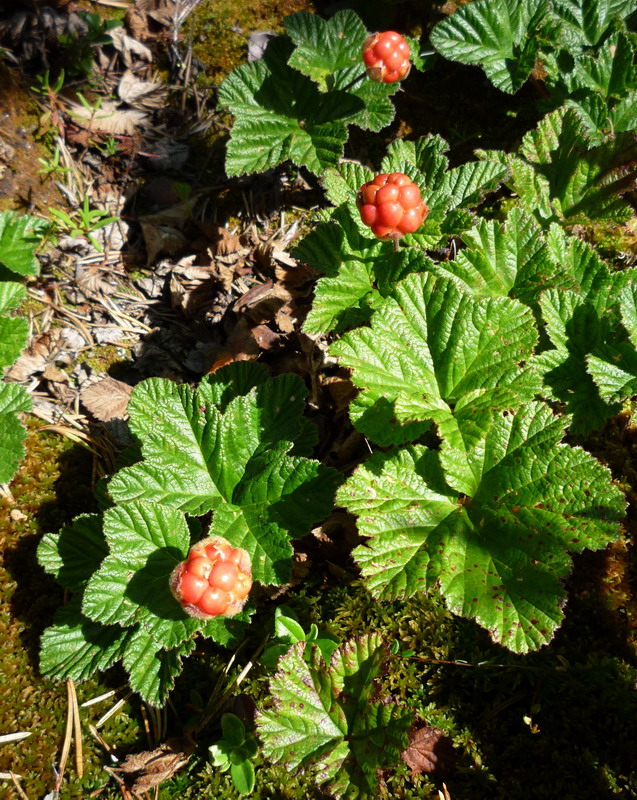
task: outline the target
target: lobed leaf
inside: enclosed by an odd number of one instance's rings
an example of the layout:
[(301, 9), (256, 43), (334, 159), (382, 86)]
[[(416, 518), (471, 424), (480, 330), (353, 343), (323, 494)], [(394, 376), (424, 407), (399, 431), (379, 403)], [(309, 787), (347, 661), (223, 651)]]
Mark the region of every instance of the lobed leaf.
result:
[[(413, 274), (396, 286), (393, 297), (386, 300), (373, 315), (370, 327), (359, 329), (345, 335), (330, 348), (341, 364), (353, 370), (352, 380), (361, 391), (350, 407), (350, 415), (356, 426), (372, 440), (384, 445), (412, 441), (422, 435), (431, 419), (441, 425), (449, 423), (455, 405), (468, 393), (488, 393), (491, 401), (497, 400), (490, 390), (510, 386), (518, 398), (530, 399), (540, 386), (537, 379), (519, 364), (530, 357), (538, 338), (531, 312), (516, 301), (504, 297), (479, 300), (459, 290), (454, 282), (429, 275)], [(512, 401), (507, 394), (506, 405)]]
[(472, 3), (461, 7), (452, 15), (434, 27), (431, 36), (431, 44), (446, 58), (464, 63), (480, 65), (494, 85), (505, 92), (514, 93), (524, 84), (534, 66), (540, 45), (537, 34), (543, 23), (549, 8), (547, 0), (529, 0), (522, 2), (515, 0), (478, 0)]
[(26, 297), (26, 291), (23, 285), (10, 281), (2, 281), (0, 285), (0, 371), (14, 363), (27, 343), (29, 327), (26, 319), (3, 316), (8, 311), (17, 308)]
[[(422, 447), (409, 447), (390, 453), (376, 453), (347, 480), (336, 499), (358, 517), (359, 532), (370, 539), (353, 552), (373, 596), (384, 599), (403, 598), (438, 587), (452, 612), (475, 619), (494, 639), (516, 652), (525, 652), (549, 642), (563, 617), (564, 580), (572, 565), (568, 553), (603, 547), (619, 536), (618, 520), (626, 509), (622, 493), (611, 484), (609, 472), (583, 450), (559, 443), (566, 421), (554, 417), (546, 406), (533, 402), (516, 411), (495, 411), (481, 437), (462, 437), (471, 443), (462, 454), (444, 441), (439, 455)], [(454, 490), (448, 482), (457, 483), (454, 469), (461, 455), (470, 484)]]
[(351, 641), (335, 651), (329, 665), (324, 662), (317, 648), (313, 645), (310, 664), (304, 657), (306, 645), (303, 641), (292, 646), (286, 655), (279, 660), (278, 669), (270, 684), (270, 691), (274, 700), (274, 709), (260, 712), (257, 718), (257, 729), (263, 744), (264, 755), (275, 763), (282, 762), (287, 769), (311, 769), (318, 783), (324, 784), (332, 796), (339, 798), (364, 798), (378, 795), (378, 770), (396, 764), (407, 740), (407, 732), (412, 720), (411, 713), (396, 705), (383, 705), (377, 701), (376, 682), (387, 656), (387, 651), (377, 635), (369, 634)]
[[(347, 135), (346, 121), (363, 108), (362, 101), (347, 92), (330, 92), (328, 101), (324, 101), (315, 83), (287, 64), (291, 51), (291, 42), (279, 37), (271, 41), (262, 60), (241, 65), (232, 72), (219, 89), (219, 104), (229, 109), (235, 117), (226, 156), (226, 170), (229, 176), (252, 172), (265, 171), (287, 160), (306, 167), (319, 175), (325, 167), (337, 163), (342, 154)], [(286, 86), (286, 92), (280, 92), (280, 86)]]
[(631, 187), (637, 175), (636, 161), (637, 147), (631, 133), (621, 133), (598, 144), (591, 142), (586, 125), (573, 107), (565, 107), (547, 115), (536, 128), (525, 135), (518, 155), (477, 153), (482, 159), (507, 164), (510, 170), (509, 186), (518, 195), (523, 206), (542, 221), (558, 220), (563, 224), (588, 224), (596, 220), (626, 221), (633, 213), (621, 195)]
[(43, 675), (59, 680), (69, 678), (75, 681), (84, 680), (98, 671), (106, 670), (121, 658), (130, 635), (130, 630), (115, 625), (106, 627), (89, 619), (81, 614), (81, 598), (74, 598), (71, 602), (57, 611), (54, 625), (46, 629), (42, 636), (40, 658), (40, 669)]
[(302, 11), (287, 17), (285, 21), (286, 32), (296, 47), (288, 62), (293, 67), (319, 84), (323, 91), (327, 89), (326, 77), (339, 70), (355, 66), (361, 71), (361, 47), (368, 33), (359, 17), (351, 10), (337, 11), (328, 21), (315, 14)]
[(177, 675), (182, 671), (182, 658), (191, 653), (195, 646), (194, 639), (187, 640), (174, 649), (163, 650), (143, 627), (136, 627), (128, 637), (122, 658), (123, 666), (128, 670), (131, 689), (139, 693), (150, 706), (164, 707)]
[(623, 18), (634, 12), (634, 3), (630, 0), (553, 0), (553, 10), (555, 14), (562, 22), (572, 41), (581, 45), (592, 46), (597, 44), (609, 28), (614, 18)]
[(103, 521), (101, 515), (95, 514), (77, 516), (70, 525), (66, 526), (57, 534), (45, 534), (38, 547), (38, 561), (43, 568), (55, 577), (61, 585), (73, 592), (81, 592), (92, 575), (99, 567), (108, 552), (108, 548), (103, 532)]

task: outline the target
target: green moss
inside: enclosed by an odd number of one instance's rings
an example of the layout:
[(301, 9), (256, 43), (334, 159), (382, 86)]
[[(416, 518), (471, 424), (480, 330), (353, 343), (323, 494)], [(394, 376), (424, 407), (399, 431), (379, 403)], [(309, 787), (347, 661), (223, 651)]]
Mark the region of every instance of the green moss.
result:
[[(0, 672), (0, 727), (3, 732), (30, 731), (32, 736), (17, 744), (4, 746), (0, 755), (0, 771), (12, 770), (23, 776), (23, 786), (30, 797), (42, 796), (53, 788), (55, 780), (51, 765), (58, 763), (66, 724), (66, 685), (42, 678), (38, 670), (39, 637), (64, 599), (61, 589), (37, 564), (36, 549), (43, 533), (56, 530), (78, 513), (93, 510), (91, 454), (63, 437), (40, 430), (40, 424), (29, 422), (26, 457), (10, 488), (15, 502), (0, 500), (0, 527), (2, 542), (0, 562), (0, 631), (3, 645), (2, 668)], [(107, 777), (103, 772), (104, 754), (85, 728), (88, 722), (94, 723), (109, 706), (104, 704), (80, 711), (85, 729), (84, 745), (86, 778), (77, 782), (71, 758), (63, 791), (64, 798), (84, 798), (89, 790), (105, 784)], [(114, 748), (125, 750), (143, 742), (137, 702), (133, 699), (121, 712), (104, 726), (102, 734)], [(78, 686), (79, 702), (98, 695), (123, 682), (120, 676), (112, 673)]]
[(77, 360), (78, 363), (85, 363), (97, 372), (102, 373), (107, 372), (115, 377), (119, 367), (123, 370), (127, 369), (129, 365), (129, 361), (122, 357), (122, 349), (115, 345), (103, 345), (98, 348), (93, 348), (89, 351), (85, 351), (79, 354)]
[(308, 0), (263, 0), (258, 3), (238, 3), (234, 0), (204, 0), (190, 16), (186, 26), (187, 33), (193, 38), (193, 53), (207, 68), (201, 81), (203, 85), (219, 85), (231, 70), (246, 58), (246, 42), (249, 35), (255, 31), (268, 30), (278, 34), (284, 31), (282, 21), (284, 17), (301, 10), (314, 11), (314, 4)]

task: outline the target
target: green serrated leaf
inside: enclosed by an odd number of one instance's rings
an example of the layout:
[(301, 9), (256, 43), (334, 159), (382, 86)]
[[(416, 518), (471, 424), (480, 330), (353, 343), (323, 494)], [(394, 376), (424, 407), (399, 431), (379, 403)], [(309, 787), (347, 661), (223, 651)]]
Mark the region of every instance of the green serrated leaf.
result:
[(315, 461), (290, 457), (281, 449), (268, 451), (252, 461), (242, 481), (237, 487), (230, 504), (218, 507), (209, 534), (224, 536), (233, 546), (245, 549), (251, 557), (253, 578), (265, 584), (278, 584), (287, 582), (290, 578), (292, 550), (290, 540), (304, 535), (314, 523), (329, 514), (335, 490), (340, 481), (338, 473), (327, 469)]
[(189, 532), (183, 513), (157, 504), (133, 502), (109, 508), (104, 515), (104, 531), (110, 552), (88, 582), (83, 598), (83, 612), (93, 620), (107, 625), (115, 623), (128, 626), (142, 622), (159, 644), (168, 649), (173, 648), (191, 636), (200, 625), (200, 620), (187, 616), (168, 588), (170, 576), (175, 567), (186, 557), (190, 542)]
[(38, 561), (47, 572), (55, 576), (59, 583), (73, 592), (81, 592), (92, 575), (99, 567), (108, 552), (108, 548), (103, 533), (102, 517), (97, 514), (77, 516), (71, 525), (63, 527), (59, 534), (45, 534), (38, 547)]
[(145, 461), (120, 471), (109, 484), (109, 491), (114, 500), (151, 499), (193, 513), (202, 513), (230, 499), (250, 460), (272, 445), (288, 442), (288, 449), (302, 436), (304, 446), (312, 441), (312, 430), (302, 424), (301, 415), (307, 390), (299, 377), (285, 374), (226, 402), (222, 413), (214, 405), (219, 395), (214, 383), (203, 383), (197, 392), (166, 380), (152, 379), (136, 386), (128, 406), (131, 428), (141, 441)]
[(634, 49), (627, 35), (620, 32), (607, 40), (596, 55), (585, 55), (576, 61), (575, 78), (580, 85), (600, 94), (607, 100), (612, 97), (621, 98), (629, 91), (637, 88), (637, 67), (634, 63), (635, 55)]
[(451, 199), (450, 208), (473, 206), (479, 204), (489, 192), (496, 190), (508, 171), (506, 165), (493, 162), (473, 161), (448, 171), (446, 175), (447, 189)]
[[(316, 438), (315, 428), (301, 417), (307, 390), (301, 378), (288, 373), (260, 384), (228, 401), (223, 377), (201, 385), (197, 391), (165, 381), (151, 380), (137, 386), (129, 402), (130, 426), (141, 442), (144, 461), (119, 471), (108, 487), (113, 500), (135, 509), (134, 501), (155, 505), (159, 514), (175, 509), (166, 516), (183, 531), (182, 511), (198, 514), (215, 508), (210, 533), (225, 536), (234, 546), (244, 547), (252, 557), (252, 578), (268, 584), (279, 584), (289, 579), (292, 551), (289, 539), (306, 534), (314, 524), (329, 513), (338, 473), (290, 452), (309, 450)], [(130, 600), (114, 553), (101, 568), (104, 598), (96, 598), (95, 611), (102, 621), (137, 619), (138, 612)], [(171, 559), (182, 560), (188, 547), (171, 540), (167, 544), (181, 549), (183, 554), (165, 552), (165, 569), (160, 574), (169, 573)], [(155, 535), (143, 520), (131, 539)], [(170, 619), (171, 597), (161, 609), (163, 616)], [(212, 403), (224, 397), (223, 412)], [(134, 547), (139, 559), (146, 552)], [(176, 637), (189, 634), (186, 627)], [(145, 627), (154, 623), (144, 617)], [(159, 559), (157, 548), (151, 557)], [(166, 634), (158, 633), (163, 644)]]
[[(597, 220), (626, 221), (633, 213), (621, 196), (632, 184), (637, 174), (637, 145), (630, 133), (619, 133), (614, 137), (596, 145), (591, 142), (586, 131), (586, 126), (574, 108), (562, 108), (546, 116), (537, 127), (525, 135), (518, 156), (506, 156), (511, 173), (508, 183), (518, 195), (523, 205), (542, 220), (558, 220), (563, 224), (581, 223), (585, 225)], [(482, 153), (481, 157), (490, 160), (491, 156)]]
[(617, 328), (613, 327), (614, 336), (605, 341), (602, 346), (597, 348), (596, 353), (586, 356), (586, 370), (593, 379), (603, 402), (610, 404), (620, 404), (637, 393), (637, 285), (633, 282), (623, 288), (619, 295), (620, 315), (623, 327), (629, 340), (624, 340)]
[(540, 227), (531, 215), (518, 208), (513, 208), (504, 224), (499, 224), (494, 220), (480, 220), (476, 226), (461, 236), (466, 248), (459, 251), (454, 261), (436, 263), (434, 268), (437, 274), (451, 277), (464, 288), (479, 297), (511, 296), (519, 299), (527, 305), (532, 305), (536, 302), (540, 292), (557, 282), (561, 282), (562, 266), (554, 263), (550, 257)]
[(391, 453), (375, 454), (347, 480), (336, 498), (351, 512), (358, 515), (359, 531), (370, 539), (353, 552), (372, 595), (385, 599), (403, 598), (438, 587), (452, 612), (475, 619), (496, 641), (519, 653), (537, 648), (549, 641), (562, 620), (563, 580), (572, 567), (568, 553), (604, 547), (619, 535), (618, 520), (626, 510), (623, 494), (611, 484), (609, 472), (583, 450), (559, 443), (566, 421), (555, 418), (546, 406), (533, 402), (516, 411), (493, 412), (489, 426), (463, 454), (475, 478), (473, 493), (455, 493), (446, 482), (448, 466), (453, 467), (455, 455), (444, 441), (440, 455), (421, 447), (410, 447)]
[(358, 226), (345, 206), (341, 206), (334, 212), (333, 221), (319, 225), (295, 248), (294, 255), (316, 269), (327, 273), (327, 277), (319, 279), (316, 287), (314, 301), (303, 328), (310, 334), (323, 333), (332, 330), (340, 330), (367, 321), (372, 313), (396, 282), (409, 273), (426, 269), (433, 263), (423, 253), (413, 250), (395, 251), (390, 243), (362, 235)]
[(22, 275), (37, 275), (39, 271), (39, 263), (34, 254), (35, 249), (41, 242), (49, 224), (46, 220), (9, 211), (2, 211), (0, 215), (0, 265), (13, 272)]
[(597, 44), (606, 32), (615, 17), (623, 18), (634, 12), (634, 3), (630, 0), (553, 0), (553, 12), (560, 19), (570, 36), (572, 41), (582, 45), (592, 46)]
[[(393, 297), (385, 301), (372, 318), (371, 326), (348, 333), (332, 346), (331, 352), (338, 357), (341, 364), (353, 370), (352, 380), (362, 391), (350, 406), (350, 416), (357, 427), (370, 438), (380, 444), (399, 443), (417, 438), (426, 428), (422, 423), (432, 420), (440, 425), (449, 423), (455, 405), (468, 392), (483, 392), (508, 385), (522, 398), (530, 399), (539, 387), (537, 379), (519, 364), (531, 355), (538, 338), (530, 310), (510, 298), (493, 298), (478, 300), (458, 289), (454, 282), (429, 275), (413, 274), (397, 285)], [(393, 408), (393, 419), (387, 419), (387, 408)]]
[(361, 67), (357, 66), (340, 72), (336, 77), (335, 88), (345, 90), (354, 97), (362, 103), (362, 107), (350, 117), (349, 122), (363, 129), (377, 132), (391, 124), (395, 116), (395, 110), (391, 97), (399, 89), (399, 84), (387, 84), (380, 82), (376, 82), (366, 78), (352, 86), (352, 82), (361, 72)]
[(182, 658), (188, 655), (194, 649), (195, 643), (194, 639), (184, 642), (174, 649), (163, 650), (143, 627), (137, 627), (129, 636), (122, 658), (123, 665), (129, 673), (129, 681), (132, 690), (138, 692), (145, 702), (152, 706), (161, 707), (166, 703), (169, 694), (174, 685), (175, 678), (182, 670)]
[(214, 373), (207, 376), (206, 383), (199, 387), (201, 391), (205, 391), (206, 401), (216, 406), (220, 411), (224, 411), (228, 404), (234, 397), (246, 395), (250, 390), (263, 384), (268, 380), (268, 371), (266, 366), (258, 362), (238, 361), (225, 366)]
[(326, 170), (322, 177), (321, 182), (326, 192), (327, 199), (335, 206), (340, 206), (353, 200), (363, 184), (373, 179), (374, 175), (373, 171), (365, 166), (353, 161), (343, 161), (336, 167)]
[(431, 34), (431, 43), (445, 57), (467, 64), (480, 65), (494, 85), (505, 92), (514, 93), (522, 86), (533, 68), (540, 46), (537, 34), (543, 24), (549, 8), (547, 0), (527, 0), (523, 3), (516, 0), (477, 0), (471, 4), (460, 7), (455, 13), (435, 27)]
[[(287, 64), (292, 51), (292, 43), (282, 36), (271, 41), (261, 60), (241, 65), (230, 74), (219, 89), (219, 104), (229, 109), (235, 117), (226, 155), (226, 171), (230, 176), (266, 170), (288, 160), (319, 175), (327, 166), (338, 164), (347, 136), (347, 123), (364, 108), (363, 101), (351, 93), (338, 91), (322, 94), (314, 82)], [(281, 86), (287, 87), (285, 92), (280, 91)]]
[(13, 477), (25, 453), (23, 442), (26, 437), (26, 431), (16, 415), (31, 410), (31, 398), (23, 387), (15, 384), (0, 382), (0, 484), (9, 482)]
[(366, 29), (358, 16), (351, 10), (338, 11), (330, 20), (325, 20), (316, 14), (302, 11), (286, 18), (284, 23), (287, 33), (296, 47), (289, 60), (290, 65), (319, 84), (324, 91), (328, 88), (325, 78), (339, 70), (354, 66), (361, 72), (361, 47), (367, 35)]
[(312, 647), (310, 664), (304, 659), (305, 643), (297, 643), (280, 659), (278, 671), (270, 682), (270, 691), (274, 699), (274, 708), (258, 714), (257, 727), (263, 746), (264, 755), (275, 763), (282, 762), (287, 769), (310, 768), (320, 786), (324, 784), (331, 795), (338, 798), (362, 798), (378, 796), (378, 769), (395, 765), (406, 744), (408, 730), (412, 720), (411, 712), (396, 705), (384, 706), (375, 701), (376, 681), (388, 652), (378, 636), (371, 634), (351, 641), (335, 651), (330, 664), (326, 665), (316, 647)]
[(89, 619), (81, 614), (81, 598), (74, 598), (71, 602), (57, 611), (54, 625), (46, 629), (42, 637), (40, 659), (40, 671), (45, 675), (60, 680), (70, 678), (75, 681), (86, 679), (96, 672), (105, 670), (121, 658), (130, 635), (130, 630), (115, 626), (104, 626)]
[(17, 308), (26, 297), (26, 289), (20, 284), (10, 281), (2, 281), (0, 285), (0, 321), (0, 372), (7, 366), (13, 364), (27, 343), (29, 327), (26, 319), (3, 316), (8, 311)]
[[(545, 397), (565, 403), (568, 411), (573, 415), (572, 431), (584, 434), (602, 427), (607, 419), (619, 411), (617, 393), (620, 387), (607, 386), (601, 394), (592, 377), (592, 372), (599, 366), (595, 360), (590, 361), (589, 356), (612, 361), (621, 359), (626, 335), (619, 326), (620, 316), (617, 299), (632, 277), (631, 272), (611, 273), (590, 245), (566, 235), (557, 227), (552, 227), (547, 238), (551, 257), (562, 266), (566, 288), (547, 289), (540, 297), (541, 314), (549, 337), (555, 349), (542, 352), (534, 358), (534, 364), (544, 375)], [(616, 364), (621, 370), (612, 381), (621, 380), (621, 372), (631, 364), (633, 347), (629, 345), (624, 366)], [(606, 373), (610, 379), (612, 369)], [(601, 382), (607, 381), (599, 374)]]

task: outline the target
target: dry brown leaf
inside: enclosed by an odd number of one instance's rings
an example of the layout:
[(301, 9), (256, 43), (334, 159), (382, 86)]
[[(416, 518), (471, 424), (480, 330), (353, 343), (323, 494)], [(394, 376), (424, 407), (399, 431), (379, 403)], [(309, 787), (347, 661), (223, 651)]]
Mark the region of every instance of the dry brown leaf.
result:
[(48, 366), (60, 362), (68, 364), (73, 360), (69, 352), (72, 348), (62, 329), (54, 328), (39, 336), (23, 353), (7, 373), (5, 377), (10, 381), (23, 382), (30, 380), (32, 376), (43, 373)]
[(118, 86), (117, 91), (119, 96), (122, 101), (139, 108), (154, 109), (162, 107), (165, 103), (167, 91), (165, 84), (156, 81), (148, 80), (147, 81), (138, 79), (129, 68), (123, 75)]
[(454, 749), (451, 739), (438, 728), (429, 725), (414, 729), (410, 734), (410, 743), (408, 748), (401, 754), (402, 758), (414, 774), (441, 772), (451, 767), (455, 759)]
[(192, 265), (197, 256), (189, 256), (179, 262), (172, 271), (170, 278), (170, 291), (171, 305), (175, 308), (180, 308), (190, 318), (202, 315), (208, 318), (209, 313), (218, 306), (221, 301), (225, 310), (230, 301), (228, 294), (234, 274), (230, 268), (219, 266), (214, 263), (207, 266), (198, 266)]
[(191, 748), (180, 739), (171, 739), (152, 751), (147, 751), (127, 756), (118, 771), (132, 782), (130, 786), (131, 791), (138, 794), (149, 790), (170, 778), (184, 766), (189, 759)]
[(127, 407), (132, 389), (128, 384), (108, 376), (89, 385), (80, 393), (80, 399), (85, 408), (97, 419), (103, 422), (108, 422), (115, 418), (122, 419), (127, 416)]
[(263, 324), (264, 325), (258, 325), (251, 330), (255, 340), (261, 349), (266, 350), (272, 350), (279, 346), (281, 341), (281, 335), (271, 330), (267, 325)]
[(162, 226), (158, 226), (151, 223), (139, 220), (146, 246), (147, 254), (147, 266), (152, 265), (160, 253), (168, 255), (176, 255), (187, 249), (189, 241), (181, 231), (174, 227)]
[(68, 107), (69, 114), (73, 117), (87, 129), (94, 132), (104, 132), (116, 135), (133, 135), (138, 127), (146, 127), (150, 121), (146, 113), (137, 109), (126, 109), (120, 108), (118, 102), (110, 100), (104, 100), (98, 109), (90, 109), (78, 104), (70, 103)]
[(146, 14), (138, 8), (133, 7), (128, 9), (124, 19), (126, 27), (134, 39), (138, 41), (144, 41), (150, 37)]
[[(113, 29), (109, 32), (114, 46), (121, 56), (125, 66), (130, 67), (133, 62), (133, 55), (143, 59), (151, 63), (153, 59), (152, 51), (137, 38), (142, 39), (147, 38), (143, 36), (134, 38), (125, 33), (123, 28), (119, 27)], [(148, 30), (146, 26), (145, 30)]]
[(275, 319), (275, 323), (280, 330), (285, 333), (292, 333), (296, 328), (299, 321), (296, 313), (289, 304), (284, 306), (276, 312)]
[(242, 237), (235, 233), (231, 233), (226, 227), (208, 225), (204, 227), (202, 224), (200, 227), (205, 234), (212, 240), (212, 244), (210, 248), (211, 253), (215, 255), (227, 256), (243, 249)]
[(336, 414), (345, 412), (356, 395), (358, 391), (352, 382), (349, 378), (336, 375), (334, 376), (328, 376), (320, 375), (320, 385), (326, 388), (335, 406)]

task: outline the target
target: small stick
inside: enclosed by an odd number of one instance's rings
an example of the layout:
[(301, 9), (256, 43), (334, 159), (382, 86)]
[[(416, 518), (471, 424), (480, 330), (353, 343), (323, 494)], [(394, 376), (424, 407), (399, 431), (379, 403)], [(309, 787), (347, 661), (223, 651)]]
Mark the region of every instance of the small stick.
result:
[(22, 788), (20, 784), (17, 776), (11, 770), (10, 772), (11, 779), (21, 799), (22, 800), (29, 800), (28, 796)]
[(83, 778), (83, 752), (81, 727), (77, 697), (75, 685), (72, 679), (69, 679), (69, 689), (72, 703), (73, 719), (75, 738), (75, 754), (76, 770), (78, 778)]
[(68, 704), (66, 726), (65, 736), (61, 755), (59, 771), (56, 782), (55, 791), (59, 792), (60, 787), (63, 780), (71, 744), (73, 729), (73, 713), (71, 695), (71, 687), (70, 689), (71, 680), (67, 678), (67, 696)]

